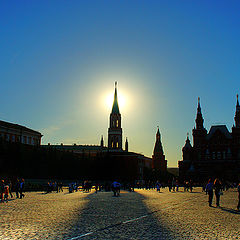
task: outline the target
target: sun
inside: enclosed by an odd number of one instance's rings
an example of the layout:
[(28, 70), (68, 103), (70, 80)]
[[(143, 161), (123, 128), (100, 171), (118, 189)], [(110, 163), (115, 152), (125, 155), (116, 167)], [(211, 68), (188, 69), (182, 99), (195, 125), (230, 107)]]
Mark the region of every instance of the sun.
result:
[[(111, 110), (113, 105), (114, 97), (114, 93), (110, 93), (108, 94), (107, 94), (105, 99), (105, 103), (108, 109)], [(126, 96), (125, 96), (118, 92), (118, 102), (120, 110), (120, 111), (126, 107)]]

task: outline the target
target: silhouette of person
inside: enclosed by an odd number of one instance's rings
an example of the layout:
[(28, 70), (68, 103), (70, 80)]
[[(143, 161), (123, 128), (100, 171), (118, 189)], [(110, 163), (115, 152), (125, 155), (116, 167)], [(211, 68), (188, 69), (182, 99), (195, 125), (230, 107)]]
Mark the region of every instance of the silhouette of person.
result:
[(212, 206), (213, 194), (213, 183), (211, 179), (212, 178), (210, 178), (207, 185), (206, 186), (206, 193), (208, 194), (209, 198), (208, 203), (209, 201), (209, 206), (211, 207)]
[(238, 192), (238, 201), (237, 210), (240, 211), (240, 183), (239, 183), (237, 188)]
[(219, 207), (220, 197), (221, 183), (217, 177), (214, 182), (214, 186), (216, 199), (216, 206)]

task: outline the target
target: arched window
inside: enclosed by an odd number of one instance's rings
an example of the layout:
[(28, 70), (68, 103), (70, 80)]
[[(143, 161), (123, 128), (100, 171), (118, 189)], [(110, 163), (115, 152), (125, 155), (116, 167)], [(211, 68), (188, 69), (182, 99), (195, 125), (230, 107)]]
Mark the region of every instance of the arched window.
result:
[(119, 143), (117, 141), (116, 143), (116, 148), (120, 147), (119, 146)]
[(116, 122), (116, 127), (119, 127), (119, 123), (117, 119)]
[(112, 141), (112, 149), (114, 145), (114, 144)]

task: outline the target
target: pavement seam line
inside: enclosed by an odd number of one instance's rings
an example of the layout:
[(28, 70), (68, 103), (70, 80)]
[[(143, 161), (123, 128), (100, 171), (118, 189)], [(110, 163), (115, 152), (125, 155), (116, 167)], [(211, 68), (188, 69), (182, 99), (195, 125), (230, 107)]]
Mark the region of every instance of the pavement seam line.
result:
[(114, 224), (101, 228), (94, 230), (94, 231), (83, 234), (69, 239), (67, 240), (76, 240), (84, 237), (87, 236), (91, 235), (97, 232), (98, 232), (115, 227), (120, 225), (125, 224), (139, 220), (147, 217), (157, 212), (169, 209), (174, 207), (179, 206), (187, 202), (188, 202), (193, 199), (197, 198), (198, 197), (194, 197), (189, 199), (188, 199), (178, 204), (172, 205), (168, 207), (161, 209), (153, 211), (145, 215), (135, 218), (124, 221)]

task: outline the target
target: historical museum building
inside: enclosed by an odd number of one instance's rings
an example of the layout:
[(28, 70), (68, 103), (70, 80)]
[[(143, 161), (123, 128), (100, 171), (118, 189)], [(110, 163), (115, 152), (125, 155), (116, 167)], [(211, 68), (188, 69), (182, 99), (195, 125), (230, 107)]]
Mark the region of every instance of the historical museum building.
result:
[(210, 177), (217, 177), (228, 180), (236, 180), (239, 178), (240, 170), (240, 108), (237, 94), (237, 99), (236, 110), (234, 119), (235, 123), (232, 128), (232, 132), (229, 131), (226, 125), (216, 125), (211, 127), (208, 133), (203, 124), (204, 120), (202, 115), (200, 103), (200, 99), (198, 97), (198, 104), (196, 120), (195, 119), (196, 125), (192, 131), (193, 139), (193, 145), (191, 145), (188, 135), (185, 144), (182, 149), (183, 155), (183, 160), (179, 162), (179, 175), (182, 180), (186, 179), (205, 180)]
[(41, 140), (42, 134), (39, 132), (20, 125), (7, 122), (3, 121), (0, 121), (0, 138), (8, 142), (19, 142), (23, 144), (32, 145), (39, 145), (41, 144)]

